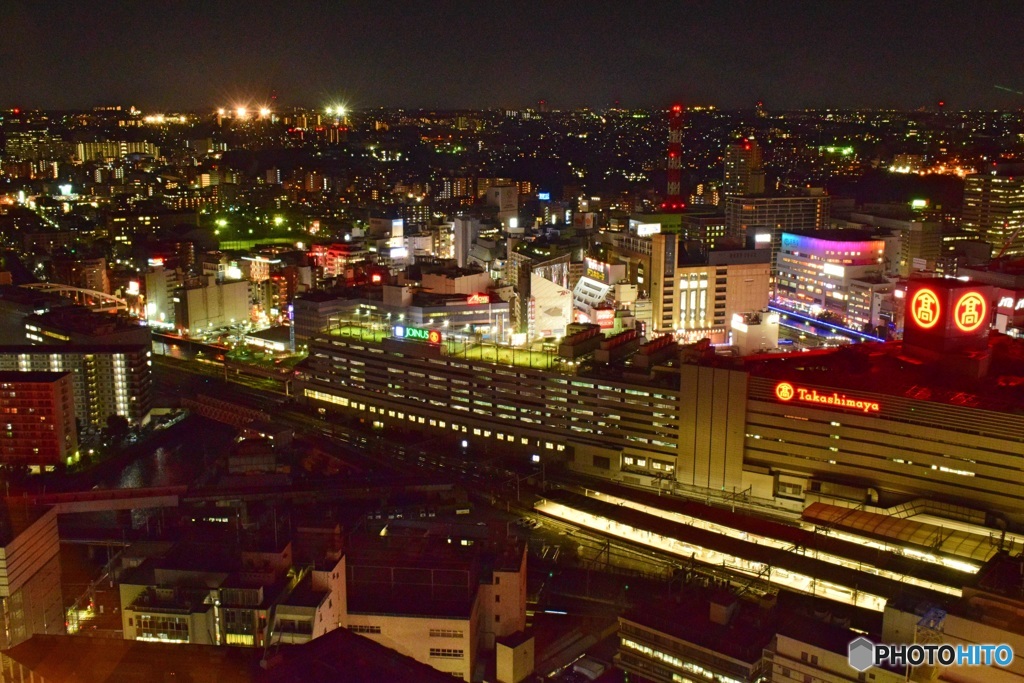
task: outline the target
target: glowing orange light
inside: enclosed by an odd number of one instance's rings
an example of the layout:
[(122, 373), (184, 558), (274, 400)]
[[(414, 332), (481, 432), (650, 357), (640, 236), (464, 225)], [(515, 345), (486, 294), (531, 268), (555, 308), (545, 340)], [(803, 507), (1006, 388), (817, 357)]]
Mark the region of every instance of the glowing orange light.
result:
[(856, 410), (865, 413), (875, 413), (880, 412), (880, 403), (860, 398), (852, 398), (834, 391), (830, 393), (821, 393), (816, 389), (809, 389), (802, 387), (795, 387), (790, 382), (778, 382), (775, 388), (775, 394), (778, 399), (788, 402), (795, 398), (801, 402), (811, 403), (820, 406)]
[(441, 333), (435, 330), (430, 330), (428, 336), (428, 342), (434, 344), (441, 344)]
[(373, 274), (371, 277), (371, 282), (376, 284), (381, 282), (382, 278), (380, 274)]
[(938, 322), (940, 314), (940, 305), (938, 297), (931, 289), (923, 288), (916, 292), (911, 301), (910, 306), (910, 313), (911, 317), (916, 324), (923, 329), (929, 329), (935, 326)]
[(961, 295), (954, 308), (954, 322), (958, 329), (964, 332), (972, 332), (978, 329), (987, 319), (987, 302), (981, 294), (972, 291)]

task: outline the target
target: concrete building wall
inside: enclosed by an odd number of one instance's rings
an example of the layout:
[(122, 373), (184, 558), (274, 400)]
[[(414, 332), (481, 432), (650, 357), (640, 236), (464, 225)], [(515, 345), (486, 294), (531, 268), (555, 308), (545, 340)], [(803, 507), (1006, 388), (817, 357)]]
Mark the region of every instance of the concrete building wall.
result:
[[(769, 679), (773, 683), (791, 683), (795, 681), (813, 680), (817, 683), (850, 683), (861, 680), (857, 671), (850, 666), (847, 653), (839, 653), (780, 633), (766, 650), (766, 658), (771, 653)], [(863, 674), (865, 679), (877, 683), (899, 683), (907, 679), (895, 671), (878, 667), (873, 667)]]
[(448, 618), (399, 615), (382, 615), (349, 613), (347, 617), (347, 628), (389, 648), (441, 671), (461, 675), (464, 681), (470, 681), (475, 663), (475, 641), (477, 637), (472, 618)]
[(50, 508), (0, 549), (0, 622), (5, 625), (0, 631), (0, 648), (12, 647), (35, 634), (59, 634), (65, 632), (60, 576), (59, 542), (56, 508)]
[(443, 273), (424, 273), (421, 280), (421, 284), (423, 288), (437, 294), (461, 294), (470, 295), (487, 291), (493, 284), (489, 274), (485, 272), (462, 274), (456, 277), (451, 277)]
[[(786, 402), (775, 397), (777, 382), (751, 377), (751, 397), (746, 406), (746, 434), (745, 463), (799, 476), (807, 485), (813, 480), (841, 482), (866, 488), (880, 488), (894, 495), (943, 499), (1003, 511), (1019, 519), (1019, 480), (1008, 473), (1019, 458), (1019, 440), (1024, 437), (1024, 426), (1017, 416), (926, 401), (861, 392), (839, 391), (835, 393), (879, 404), (878, 412), (818, 406), (794, 398)], [(818, 392), (832, 396), (834, 390), (817, 386)]]
[(494, 571), (491, 584), (483, 583), (480, 587), (479, 599), (481, 607), (480, 619), (481, 621), (480, 631), (483, 648), (490, 650), (495, 648), (495, 638), (501, 638), (526, 629), (526, 556), (524, 552), (520, 568), (516, 571)]
[(180, 289), (176, 291), (175, 325), (180, 330), (185, 330), (191, 333), (222, 328), (248, 320), (250, 316), (249, 303), (249, 283), (244, 280), (214, 284), (190, 289)]
[(686, 485), (729, 491), (742, 489), (743, 448), (745, 427), (745, 409), (747, 390), (747, 373), (740, 371), (688, 365), (681, 367), (680, 417), (680, 449), (676, 469), (676, 481)]

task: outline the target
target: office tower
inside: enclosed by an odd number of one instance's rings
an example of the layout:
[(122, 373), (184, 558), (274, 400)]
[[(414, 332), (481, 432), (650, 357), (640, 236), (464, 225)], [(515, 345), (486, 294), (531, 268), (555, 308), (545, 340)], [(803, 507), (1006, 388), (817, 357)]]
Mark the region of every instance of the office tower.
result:
[(724, 159), (724, 174), (722, 191), (727, 195), (759, 195), (765, 193), (765, 178), (762, 149), (754, 138), (750, 137), (736, 141), (726, 148)]
[(992, 245), (995, 256), (1024, 257), (1024, 175), (1019, 168), (1002, 167), (992, 172), (967, 175), (965, 181), (961, 227), (966, 231), (976, 233), (985, 241)]
[(470, 253), (474, 241), (479, 232), (480, 227), (477, 219), (465, 216), (455, 217), (453, 226), (454, 236), (454, 254), (458, 267), (463, 268), (467, 266)]
[(726, 234), (753, 242), (756, 248), (766, 248), (771, 250), (772, 274), (775, 275), (775, 256), (780, 249), (782, 232), (811, 229), (821, 229), (827, 227), (829, 219), (829, 196), (820, 190), (812, 190), (810, 194), (802, 196), (762, 197), (740, 196), (727, 197), (725, 202), (726, 224)]
[(888, 229), (899, 235), (900, 241), (899, 257), (887, 265), (887, 272), (904, 278), (916, 271), (935, 271), (943, 255), (943, 227), (940, 222), (903, 220), (867, 214), (851, 213), (850, 222)]
[(671, 234), (656, 234), (651, 236), (651, 294), (654, 330), (674, 334), (694, 340), (706, 337), (717, 343), (724, 343), (728, 335), (727, 325), (733, 314), (763, 309), (768, 305), (769, 269), (768, 252), (752, 249), (705, 251), (692, 243), (690, 252)]

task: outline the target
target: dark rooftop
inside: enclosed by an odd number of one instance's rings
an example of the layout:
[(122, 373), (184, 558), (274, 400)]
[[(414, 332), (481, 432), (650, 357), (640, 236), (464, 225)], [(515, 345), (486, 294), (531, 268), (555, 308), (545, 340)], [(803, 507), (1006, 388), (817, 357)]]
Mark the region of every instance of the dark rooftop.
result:
[(0, 285), (0, 301), (35, 311), (57, 307), (72, 306), (72, 301), (57, 294), (11, 285)]
[(450, 683), (452, 677), (340, 627), (303, 645), (283, 645), (269, 658), (267, 668), (261, 667), (262, 649), (188, 644), (176, 644), (64, 635), (37, 635), (5, 652), (6, 656), (26, 669), (25, 680), (33, 673), (36, 680), (82, 683), (135, 683), (139, 681), (216, 681), (220, 683), (393, 683)]
[(321, 590), (317, 590), (312, 587), (312, 573), (307, 573), (294, 588), (288, 596), (280, 600), (279, 604), (288, 606), (309, 607), (318, 607), (327, 597), (329, 592)]
[(127, 330), (149, 330), (140, 324), (138, 320), (127, 316), (98, 312), (80, 306), (69, 306), (55, 309), (41, 314), (27, 316), (26, 321), (36, 324), (58, 329), (62, 331), (99, 336)]
[(513, 649), (526, 642), (533, 637), (532, 633), (525, 631), (518, 631), (514, 633), (497, 639), (497, 643)]
[(19, 382), (42, 383), (54, 382), (65, 376), (71, 374), (67, 372), (53, 372), (31, 371), (22, 372), (18, 371), (0, 371), (0, 382), (8, 382), (15, 383)]
[(1024, 557), (1000, 553), (993, 557), (978, 573), (977, 584), (978, 588), (982, 590), (1018, 600), (1024, 600)]
[(710, 613), (711, 602), (709, 592), (700, 590), (691, 590), (675, 596), (673, 600), (646, 601), (627, 611), (623, 618), (632, 622), (752, 665), (761, 658), (764, 648), (770, 643), (776, 632), (771, 613), (752, 603), (742, 602), (737, 605), (735, 612), (727, 624), (720, 624), (711, 620)]
[(826, 229), (801, 229), (785, 230), (784, 233), (821, 240), (836, 241), (865, 241), (878, 240), (882, 239), (878, 231), (871, 229), (857, 229), (830, 228)]
[(149, 350), (149, 345), (143, 344), (63, 344), (48, 346), (26, 345), (8, 345), (0, 346), (0, 354), (45, 354), (106, 353), (131, 353)]

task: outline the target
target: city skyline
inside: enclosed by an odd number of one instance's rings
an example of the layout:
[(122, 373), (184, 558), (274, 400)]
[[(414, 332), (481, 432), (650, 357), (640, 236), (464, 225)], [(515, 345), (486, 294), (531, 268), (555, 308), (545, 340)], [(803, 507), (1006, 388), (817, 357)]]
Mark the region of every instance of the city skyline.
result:
[(1024, 104), (1024, 81), (1014, 72), (1012, 55), (1001, 47), (1012, 44), (1022, 7), (1007, 3), (986, 3), (961, 22), (951, 8), (934, 4), (845, 3), (826, 6), (790, 2), (782, 5), (645, 3), (641, 8), (586, 7), (574, 12), (569, 7), (521, 3), (511, 7), (432, 3), (424, 6), (338, 7), (316, 2), (275, 8), (234, 3), (114, 6), (99, 12), (96, 5), (68, 7), (57, 22), (47, 11), (24, 2), (0, 8), (9, 41), (0, 53), (0, 107), (79, 109), (116, 103), (145, 108), (204, 108), (237, 101), (258, 101), (276, 90), (280, 107), (344, 101), (353, 108), (396, 106), (435, 108), (521, 108), (545, 99), (552, 108), (606, 107), (618, 101), (623, 107), (661, 107), (673, 101), (730, 108), (749, 107), (758, 100), (775, 109), (854, 107), (915, 109), (944, 101), (950, 109), (1017, 108)]

